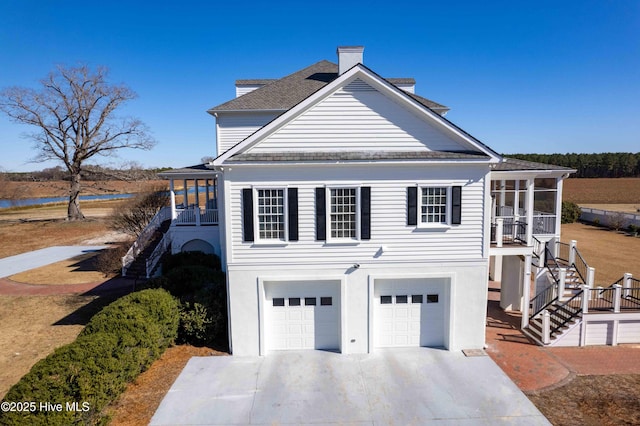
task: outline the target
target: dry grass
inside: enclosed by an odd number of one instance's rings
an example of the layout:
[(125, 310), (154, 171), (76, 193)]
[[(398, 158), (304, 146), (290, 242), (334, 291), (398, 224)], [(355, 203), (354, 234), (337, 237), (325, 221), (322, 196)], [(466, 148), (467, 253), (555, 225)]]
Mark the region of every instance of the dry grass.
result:
[(107, 279), (103, 273), (97, 271), (94, 264), (97, 253), (88, 253), (76, 257), (27, 271), (8, 277), (13, 281), (23, 283), (43, 285), (55, 285), (78, 284), (100, 282)]
[[(14, 182), (10, 181), (3, 183), (3, 194), (11, 194), (12, 198), (19, 199), (49, 197), (64, 197), (69, 195), (69, 183), (65, 181), (27, 182)], [(81, 195), (94, 195), (111, 194), (134, 193), (141, 192), (148, 188), (157, 186), (158, 184), (168, 186), (167, 182), (162, 180), (142, 181), (82, 181), (83, 186)]]
[(630, 272), (636, 277), (640, 277), (640, 262), (638, 262), (638, 253), (640, 253), (640, 238), (630, 236), (619, 232), (581, 223), (574, 223), (562, 225), (562, 242), (568, 242), (573, 239), (577, 241), (579, 250), (586, 262), (596, 270), (596, 285), (608, 286), (623, 276), (624, 272)]
[(77, 311), (95, 301), (95, 297), (67, 295), (63, 296), (0, 296), (0, 396), (4, 396), (11, 386), (17, 382), (36, 362), (49, 354), (56, 348), (74, 341), (82, 329), (92, 310), (87, 310), (86, 314), (78, 315)]

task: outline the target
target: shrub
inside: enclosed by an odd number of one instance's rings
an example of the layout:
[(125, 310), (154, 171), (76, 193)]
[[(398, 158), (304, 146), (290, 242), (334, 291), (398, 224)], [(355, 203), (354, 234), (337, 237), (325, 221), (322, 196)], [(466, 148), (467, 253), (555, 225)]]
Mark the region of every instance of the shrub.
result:
[(640, 232), (640, 226), (634, 224), (630, 224), (628, 227), (628, 230), (632, 235), (637, 236)]
[(103, 250), (97, 255), (94, 261), (94, 266), (96, 270), (102, 273), (107, 277), (107, 276), (120, 274), (122, 269), (122, 258), (127, 254), (128, 248), (126, 245), (120, 244), (111, 248)]
[(185, 302), (180, 309), (180, 324), (178, 340), (181, 342), (189, 342), (193, 344), (198, 344), (202, 345), (207, 343), (211, 334), (211, 328), (212, 320), (205, 306), (197, 302), (193, 303)]
[(616, 212), (608, 218), (608, 226), (613, 229), (617, 231), (618, 231), (624, 228), (627, 222), (627, 221), (623, 213)]
[(581, 210), (579, 206), (572, 202), (567, 201), (563, 201), (562, 204), (561, 223), (563, 224), (572, 223), (576, 222), (579, 218), (581, 214)]
[(183, 252), (172, 255), (167, 255), (162, 259), (163, 273), (166, 274), (175, 268), (187, 266), (203, 266), (217, 271), (221, 271), (221, 262), (219, 257), (214, 254), (206, 254), (202, 252)]
[[(26, 401), (47, 402), (64, 405), (62, 411), (35, 410), (31, 412), (0, 412), (0, 425), (42, 425), (101, 424), (106, 420), (102, 415), (103, 408), (115, 399), (135, 377), (147, 368), (176, 338), (179, 318), (178, 301), (164, 290), (144, 290), (124, 297), (109, 305), (93, 317), (74, 342), (55, 350), (51, 355), (35, 364), (31, 371), (8, 391), (5, 401)], [(67, 410), (66, 403), (79, 403), (79, 411)]]

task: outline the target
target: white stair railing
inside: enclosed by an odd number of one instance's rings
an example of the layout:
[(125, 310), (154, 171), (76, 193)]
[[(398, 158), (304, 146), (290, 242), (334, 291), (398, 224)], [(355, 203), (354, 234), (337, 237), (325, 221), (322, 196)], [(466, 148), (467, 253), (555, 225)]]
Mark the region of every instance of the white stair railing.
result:
[(160, 209), (145, 228), (139, 235), (123, 258), (122, 259), (122, 275), (125, 276), (128, 269), (135, 260), (135, 259), (146, 246), (152, 238), (155, 233), (164, 221), (171, 219), (171, 207), (165, 206)]

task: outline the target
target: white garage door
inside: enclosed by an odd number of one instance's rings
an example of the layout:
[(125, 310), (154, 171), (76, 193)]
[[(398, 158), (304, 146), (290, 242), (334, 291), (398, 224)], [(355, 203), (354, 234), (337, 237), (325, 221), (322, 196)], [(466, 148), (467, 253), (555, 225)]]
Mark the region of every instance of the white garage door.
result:
[(336, 350), (340, 348), (340, 281), (318, 281), (306, 282), (265, 282), (265, 345), (267, 350), (314, 349)]
[(377, 279), (374, 284), (374, 347), (382, 347), (431, 346), (436, 347), (445, 346), (445, 290), (448, 279), (404, 279), (400, 280), (384, 279)]

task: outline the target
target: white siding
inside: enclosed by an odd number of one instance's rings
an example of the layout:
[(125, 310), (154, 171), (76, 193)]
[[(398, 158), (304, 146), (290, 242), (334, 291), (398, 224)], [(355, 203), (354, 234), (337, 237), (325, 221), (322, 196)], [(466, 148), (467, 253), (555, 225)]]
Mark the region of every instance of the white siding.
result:
[[(241, 172), (235, 169), (226, 174), (230, 191), (227, 195), (231, 214), (226, 223), (231, 227), (231, 239), (229, 264), (261, 265), (270, 264), (302, 264), (325, 263), (354, 264), (420, 261), (427, 262), (445, 260), (478, 260), (483, 258), (484, 179), (487, 171), (481, 166), (454, 167), (450, 166), (415, 166), (395, 167), (378, 165), (375, 169), (369, 166), (335, 167), (308, 166), (304, 167), (249, 169), (243, 168)], [(263, 246), (248, 242), (242, 242), (242, 212), (241, 191), (252, 186), (286, 186), (298, 188), (299, 212), (299, 241), (289, 242), (285, 247)], [(315, 225), (315, 188), (326, 185), (371, 186), (371, 240), (362, 241), (355, 245), (336, 245), (316, 240)], [(407, 225), (407, 187), (418, 184), (443, 185), (462, 185), (462, 225), (453, 225), (447, 229), (422, 229)], [(242, 181), (234, 181), (235, 173), (242, 176)], [(386, 247), (383, 254), (376, 254), (382, 245)]]
[(236, 97), (239, 97), (243, 95), (251, 92), (255, 90), (264, 86), (266, 85), (264, 84), (247, 84), (237, 85), (236, 83)]
[(217, 151), (218, 155), (223, 153), (271, 121), (281, 113), (278, 112), (247, 112), (243, 113), (218, 113), (217, 120), (217, 133), (218, 137), (217, 144)]
[(250, 149), (251, 153), (289, 151), (350, 151), (357, 150), (380, 151), (403, 151), (426, 150), (437, 151), (466, 149), (436, 128), (360, 80), (356, 80), (312, 107)]
[(631, 320), (627, 321), (620, 321), (618, 327), (618, 343), (640, 343), (640, 320)]

